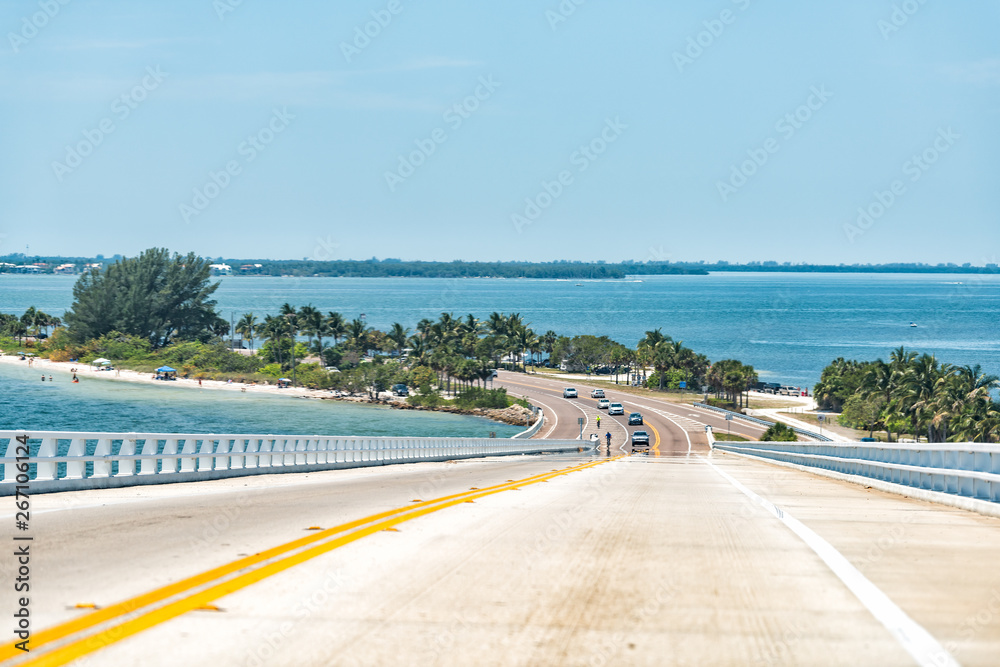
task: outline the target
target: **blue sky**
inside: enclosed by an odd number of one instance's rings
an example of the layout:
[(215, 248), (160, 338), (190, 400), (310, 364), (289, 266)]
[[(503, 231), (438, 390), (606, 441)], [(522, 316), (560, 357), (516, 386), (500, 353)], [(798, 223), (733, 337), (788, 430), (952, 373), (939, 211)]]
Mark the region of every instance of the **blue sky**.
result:
[(856, 0), (831, 3), (753, 0), (694, 2), (568, 0), (484, 2), (390, 0), (347, 2), (12, 0), (0, 4), (0, 148), (0, 253), (131, 255), (153, 245), (215, 257), (467, 259), (878, 262), (997, 262), (1000, 247), (1000, 94), (1000, 2)]

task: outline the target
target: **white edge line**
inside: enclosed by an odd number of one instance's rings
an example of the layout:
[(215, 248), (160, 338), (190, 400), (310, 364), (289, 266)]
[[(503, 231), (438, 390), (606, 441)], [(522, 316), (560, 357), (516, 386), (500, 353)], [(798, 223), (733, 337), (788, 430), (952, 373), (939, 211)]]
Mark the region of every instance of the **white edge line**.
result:
[(833, 572), (918, 663), (926, 667), (959, 667), (959, 663), (930, 633), (912, 619), (829, 543), (801, 522), (746, 487), (706, 458), (700, 457), (715, 471), (741, 492), (781, 521), (821, 558)]

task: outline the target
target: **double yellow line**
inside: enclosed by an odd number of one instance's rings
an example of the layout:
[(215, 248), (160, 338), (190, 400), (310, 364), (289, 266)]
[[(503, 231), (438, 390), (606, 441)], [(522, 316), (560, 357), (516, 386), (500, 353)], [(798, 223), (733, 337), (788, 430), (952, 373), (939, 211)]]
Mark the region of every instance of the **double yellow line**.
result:
[[(31, 639), (32, 653), (41, 649), (43, 654), (17, 664), (35, 667), (62, 665), (193, 610), (204, 607), (213, 601), (335, 549), (396, 525), (458, 504), (551, 479), (621, 458), (616, 457), (586, 463), (481, 489), (472, 490), (383, 512), (333, 527), (241, 559), (98, 610), (35, 634)], [(25, 655), (12, 642), (0, 648), (0, 661)]]

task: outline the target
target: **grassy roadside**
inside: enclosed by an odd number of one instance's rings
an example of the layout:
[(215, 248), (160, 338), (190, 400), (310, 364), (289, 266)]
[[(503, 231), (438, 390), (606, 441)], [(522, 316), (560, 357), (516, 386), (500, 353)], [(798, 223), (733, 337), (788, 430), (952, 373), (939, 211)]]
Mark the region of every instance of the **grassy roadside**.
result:
[(862, 431), (855, 429), (841, 426), (836, 420), (839, 415), (832, 413), (826, 416), (827, 419), (831, 419), (834, 421), (825, 421), (821, 423), (818, 418), (819, 415), (809, 413), (789, 412), (782, 412), (779, 414), (820, 427), (825, 431), (830, 431), (856, 440), (865, 437), (869, 436), (868, 431)]
[[(625, 384), (615, 384), (613, 377), (605, 380), (606, 376), (595, 376), (580, 381), (596, 387), (616, 392), (651, 398), (655, 398), (669, 402), (688, 405), (701, 401), (704, 395), (699, 392), (681, 391), (666, 391), (662, 392), (641, 387), (635, 387)], [(531, 373), (530, 375), (552, 379), (565, 379), (554, 373), (550, 373), (550, 368), (543, 372)], [(572, 386), (574, 379), (567, 381), (567, 386)]]
[(716, 441), (725, 442), (723, 441), (740, 442), (744, 442), (751, 441), (751, 439), (746, 437), (741, 436), (734, 434), (729, 434), (723, 433), (713, 432), (713, 436)]

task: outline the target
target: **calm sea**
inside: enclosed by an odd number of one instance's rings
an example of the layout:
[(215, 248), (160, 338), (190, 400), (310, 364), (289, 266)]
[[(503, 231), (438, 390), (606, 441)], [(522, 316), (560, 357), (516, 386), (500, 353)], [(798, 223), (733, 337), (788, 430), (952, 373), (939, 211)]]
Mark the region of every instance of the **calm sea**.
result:
[[(339, 311), (350, 319), (365, 313), (367, 324), (382, 329), (397, 321), (412, 329), (421, 318), (437, 318), (443, 311), (486, 318), (492, 311), (517, 312), (539, 333), (551, 329), (561, 334), (604, 334), (633, 347), (646, 330), (657, 328), (713, 359), (737, 358), (756, 367), (763, 380), (812, 387), (824, 366), (838, 356), (860, 359), (887, 358), (892, 349), (902, 345), (956, 364), (980, 364), (989, 371), (1000, 375), (1000, 275), (832, 274), (715, 273), (707, 276), (666, 276), (602, 281), (388, 278), (224, 278), (216, 296), (224, 317), (252, 311), (259, 316), (276, 313), (283, 302)], [(1, 275), (0, 280), (0, 311), (19, 313), (31, 305), (58, 316), (71, 306), (74, 277)]]
[(88, 373), (82, 374), (80, 384), (72, 384), (67, 374), (53, 374), (53, 382), (41, 381), (41, 373), (24, 365), (0, 364), (0, 429), (128, 432), (225, 433), (315, 435), (486, 437), (495, 432), (498, 437), (509, 437), (524, 429), (494, 422), (482, 418), (431, 412), (401, 410), (333, 401), (324, 401), (162, 385), (150, 385), (94, 378)]

